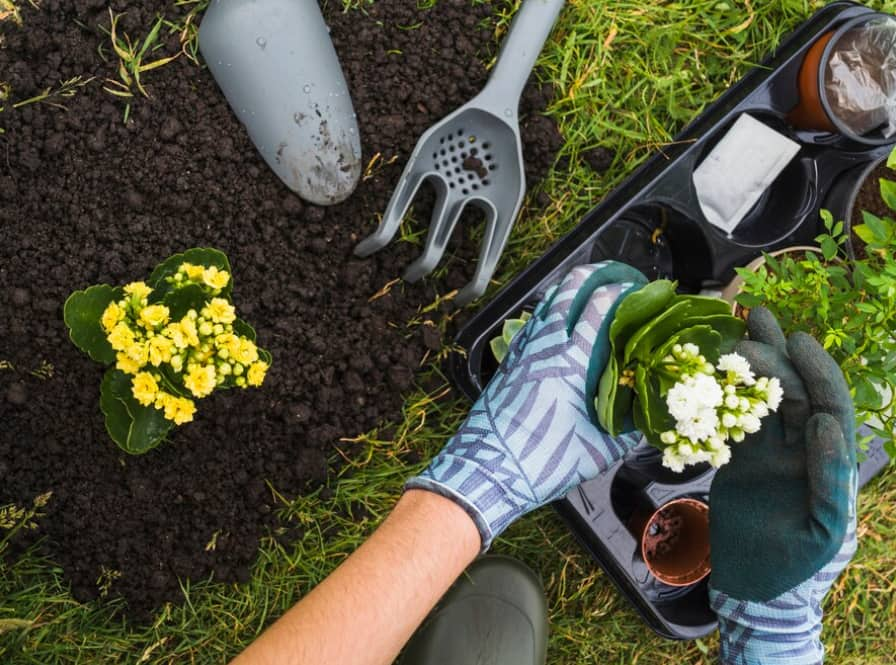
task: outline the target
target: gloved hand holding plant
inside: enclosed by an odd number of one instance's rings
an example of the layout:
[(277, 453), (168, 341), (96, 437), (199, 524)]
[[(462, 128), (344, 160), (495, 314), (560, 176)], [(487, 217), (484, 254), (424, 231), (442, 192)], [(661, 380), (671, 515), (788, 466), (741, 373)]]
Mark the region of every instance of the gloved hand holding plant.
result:
[(574, 268), (562, 281), (549, 290), (528, 321), (510, 343), (507, 356), (462, 425), (423, 473), (407, 482), (408, 489), (426, 489), (454, 500), (470, 515), (480, 531), (483, 551), (516, 518), (562, 495), (575, 485), (598, 475), (638, 443), (640, 435), (632, 434), (613, 437), (599, 430), (588, 411), (586, 395), (593, 394), (609, 353), (607, 330), (621, 296), (647, 282), (637, 270), (620, 263), (606, 262)]
[(271, 363), (270, 353), (255, 345), (255, 330), (237, 317), (231, 299), (233, 284), (229, 262), (225, 254), (213, 249), (193, 249), (173, 256), (156, 267), (147, 282), (134, 282), (120, 288), (102, 284), (72, 294), (64, 305), (64, 317), (73, 342), (94, 360), (110, 366), (101, 384), (100, 404), (110, 437), (128, 453), (144, 453), (159, 444), (173, 427), (193, 420), (196, 399), (205, 398), (218, 388), (260, 386)]
[(710, 602), (719, 617), (722, 662), (728, 665), (818, 665), (825, 654), (820, 639), (823, 598), (856, 551), (856, 507), (857, 477), (854, 410), (849, 388), (837, 363), (811, 336), (799, 332), (786, 339), (774, 317), (765, 308), (754, 308), (749, 317), (749, 339), (736, 347), (757, 371), (779, 376), (785, 396), (779, 412), (768, 417), (760, 431), (751, 435), (736, 449), (732, 463), (719, 471), (713, 481), (710, 496), (711, 561)]

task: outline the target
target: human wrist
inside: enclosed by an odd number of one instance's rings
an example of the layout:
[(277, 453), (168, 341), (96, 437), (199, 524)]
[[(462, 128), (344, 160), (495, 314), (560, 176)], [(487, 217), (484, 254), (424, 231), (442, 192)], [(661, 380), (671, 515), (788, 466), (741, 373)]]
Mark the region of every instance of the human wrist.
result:
[(464, 508), (456, 501), (437, 492), (431, 491), (424, 487), (406, 487), (390, 518), (395, 519), (406, 519), (420, 525), (422, 529), (438, 532), (438, 538), (450, 541), (459, 558), (470, 561), (481, 551), (481, 538), (477, 525)]

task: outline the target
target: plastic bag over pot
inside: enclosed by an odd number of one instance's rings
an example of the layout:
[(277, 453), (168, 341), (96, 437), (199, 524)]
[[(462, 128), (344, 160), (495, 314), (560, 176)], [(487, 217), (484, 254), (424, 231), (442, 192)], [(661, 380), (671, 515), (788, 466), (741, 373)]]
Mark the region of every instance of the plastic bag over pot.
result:
[(825, 72), (824, 86), (831, 115), (837, 118), (844, 127), (859, 137), (881, 126), (883, 137), (896, 135), (896, 19), (889, 17), (879, 17), (848, 30), (833, 43), (829, 45), (829, 56)]

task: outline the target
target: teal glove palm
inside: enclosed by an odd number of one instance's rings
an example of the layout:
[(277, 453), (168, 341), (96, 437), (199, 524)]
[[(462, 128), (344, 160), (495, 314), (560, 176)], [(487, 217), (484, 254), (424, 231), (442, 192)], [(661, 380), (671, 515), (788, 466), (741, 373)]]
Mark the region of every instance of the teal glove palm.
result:
[(824, 651), (820, 641), (822, 600), (855, 551), (855, 502), (857, 483), (854, 410), (848, 387), (839, 367), (812, 337), (798, 332), (787, 341), (772, 314), (760, 307), (752, 311), (748, 325), (750, 340), (738, 345), (737, 352), (746, 357), (757, 375), (779, 377), (785, 396), (777, 413), (764, 418), (761, 430), (737, 446), (731, 463), (717, 472), (710, 493), (712, 571), (709, 600), (719, 617), (722, 662), (727, 664), (804, 665), (822, 663)]
[(511, 342), (507, 356), (457, 432), (421, 475), (410, 480), (405, 487), (431, 490), (455, 501), (471, 516), (481, 533), (483, 550), (516, 518), (560, 496), (582, 481), (595, 477), (637, 443), (641, 435), (629, 434), (615, 439), (597, 428), (592, 399), (609, 354), (608, 327), (620, 298), (647, 282), (636, 269), (613, 261), (574, 268), (559, 284), (551, 289), (535, 310), (532, 317)]

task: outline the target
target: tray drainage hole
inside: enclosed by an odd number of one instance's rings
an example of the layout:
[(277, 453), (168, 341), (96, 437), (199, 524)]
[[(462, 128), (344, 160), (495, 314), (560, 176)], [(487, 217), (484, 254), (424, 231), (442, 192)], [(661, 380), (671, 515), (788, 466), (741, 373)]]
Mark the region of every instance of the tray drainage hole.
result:
[(461, 170), (459, 167), (456, 167), (454, 170), (455, 173), (458, 174), (462, 171)]
[(446, 153), (446, 152), (443, 148), (440, 152), (440, 153), (443, 157)]
[(438, 170), (439, 168), (439, 163), (437, 162), (436, 161), (434, 166), (435, 170)]
[(492, 155), (490, 154), (486, 154), (485, 153), (484, 158), (487, 161), (491, 161), (492, 159)]
[(434, 152), (432, 156), (434, 160), (438, 158), (438, 154), (436, 151), (435, 154)]
[(482, 182), (483, 185), (486, 186), (490, 185), (490, 181), (488, 179), (484, 179)]
[(443, 166), (448, 167), (449, 167), (449, 162), (447, 159), (443, 161)]
[(453, 163), (457, 163), (458, 159), (457, 156), (452, 156), (451, 161)]
[(453, 152), (455, 151), (455, 147), (453, 145), (449, 146), (449, 152)]
[[(445, 137), (441, 137), (439, 142), (441, 143), (439, 144), (444, 144), (445, 140), (446, 140)], [(449, 137), (450, 139), (450, 134)]]
[(462, 192), (464, 195), (468, 195), (469, 193), (469, 192), (465, 187), (462, 191)]
[(453, 189), (455, 188), (455, 184), (453, 182), (449, 182), (449, 188)]
[(490, 147), (490, 143), (486, 142), (482, 145), (483, 149), (488, 150)]
[(459, 137), (463, 135), (464, 131), (464, 129), (463, 128), (459, 128), (457, 132), (457, 136)]
[(467, 157), (467, 153), (466, 152), (462, 152), (461, 154), (461, 158), (464, 159), (468, 158)]
[(465, 182), (465, 178), (462, 176), (458, 177), (458, 183), (463, 183)]
[(466, 145), (462, 142), (458, 142), (457, 145), (458, 149), (463, 149), (465, 146)]
[(477, 148), (473, 148), (470, 153), (472, 155), (470, 156), (474, 156), (477, 155), (479, 151), (478, 150)]
[(480, 188), (479, 187), (478, 185), (474, 183), (472, 186), (472, 188), (475, 192), (476, 191)]

